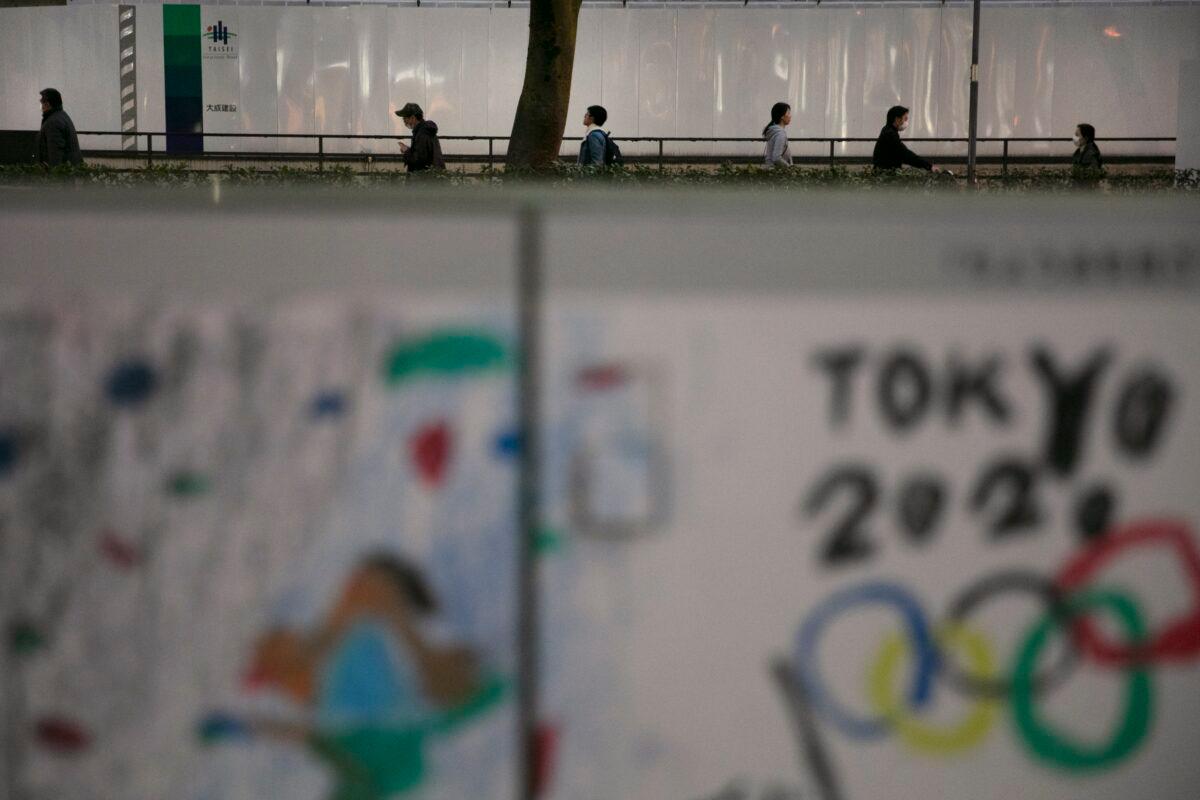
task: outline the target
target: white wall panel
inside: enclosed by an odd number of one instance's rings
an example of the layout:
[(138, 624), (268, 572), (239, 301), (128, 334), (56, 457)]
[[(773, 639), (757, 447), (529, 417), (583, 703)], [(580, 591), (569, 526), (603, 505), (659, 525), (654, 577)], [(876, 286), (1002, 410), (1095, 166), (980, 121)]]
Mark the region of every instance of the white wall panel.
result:
[[(358, 73), (359, 65), (353, 28), (350, 21), (351, 9), (347, 7), (324, 7), (307, 9), (313, 18), (315, 31), (314, 42), (315, 91), (314, 96), (316, 133), (349, 134), (354, 133), (354, 101), (359, 86)], [(358, 142), (350, 140), (325, 140), (325, 152), (358, 153), (361, 148)]]
[[(314, 16), (311, 9), (285, 9), (279, 19), (276, 42), (276, 74), (278, 94), (279, 133), (313, 133), (318, 131), (315, 110), (315, 91)], [(280, 141), (280, 150), (287, 152), (313, 152), (317, 149), (314, 141), (289, 139)]]
[(967, 135), (969, 120), (969, 100), (972, 14), (970, 8), (955, 7), (942, 9), (940, 52), (938, 59), (938, 75), (935, 92), (937, 110), (936, 135), (946, 137), (961, 137)]
[(941, 27), (941, 10), (925, 8), (876, 9), (869, 15), (865, 15), (865, 78), (863, 88), (863, 124), (870, 136), (872, 126), (882, 126), (886, 120), (886, 110), (896, 104), (910, 108), (909, 136), (934, 136), (937, 112), (934, 94), (938, 74), (939, 50)]
[[(1058, 9), (1055, 25), (1057, 59), (1053, 97), (1053, 136), (1071, 137), (1078, 122), (1095, 124), (1099, 136), (1137, 132), (1144, 135), (1172, 135), (1176, 117), (1175, 100), (1180, 60), (1194, 56), (1200, 34), (1195, 8), (1137, 8), (1094, 7)], [(1101, 149), (1110, 153), (1121, 148), (1115, 144)]]
[[(580, 13), (577, 29), (576, 51), (573, 65), (571, 93), (568, 108), (564, 137), (583, 137), (582, 118), (588, 106), (596, 104), (604, 105), (603, 100), (603, 10), (595, 8), (583, 8)], [(561, 153), (577, 156), (578, 145), (570, 141), (565, 141)], [(525, 43), (528, 37), (528, 17), (526, 17)], [(522, 58), (521, 68), (522, 80), (524, 72), (524, 61)], [(517, 98), (514, 97), (514, 111)]]
[[(361, 135), (387, 133), (391, 127), (388, 118), (391, 114), (388, 69), (388, 8), (364, 6), (349, 8), (355, 48), (353, 56), (357, 61), (357, 89), (354, 96), (354, 108), (353, 133)], [(394, 140), (355, 140), (355, 151), (394, 154), (398, 149)]]
[[(507, 136), (511, 133), (516, 108), (524, 80), (528, 34), (528, 9), (492, 9), (489, 15), (490, 27), (488, 50), (488, 71), (487, 134)], [(582, 38), (577, 44), (573, 88), (580, 86), (579, 51), (585, 44)], [(586, 9), (581, 12), (580, 25), (591, 12)], [(596, 48), (598, 64), (598, 47), (593, 36), (586, 40)], [(497, 153), (503, 149), (503, 143), (498, 143)]]
[[(240, 7), (239, 72), (241, 101), (239, 114), (243, 131), (258, 133), (279, 133), (279, 95), (277, 77), (277, 34), (280, 22), (280, 9), (268, 7), (247, 7)], [(237, 142), (240, 149), (270, 151), (279, 149), (279, 140), (265, 139), (244, 139)]]
[[(829, 53), (828, 92), (829, 98), (827, 135), (834, 137), (845, 137), (875, 135), (879, 127), (874, 119), (863, 122), (863, 89), (866, 79), (865, 63), (863, 59), (866, 37), (865, 11), (858, 9), (832, 9), (828, 16), (828, 40)], [(844, 153), (857, 153), (862, 149), (840, 144), (838, 151)]]
[(635, 12), (640, 51), (638, 84), (639, 88), (638, 125), (639, 136), (677, 136), (678, 69), (676, 31), (676, 11), (665, 10), (643, 10)]
[(0, 100), (0, 129), (37, 129), (40, 116), (38, 100), (31, 69), (32, 42), (29, 33), (29, 20), (32, 9), (24, 8), (0, 9), (0, 47), (4, 55), (3, 68), (0, 72)]
[[(139, 5), (136, 10), (135, 20), (136, 32), (136, 85), (138, 102), (137, 125), (140, 131), (155, 132), (165, 130), (165, 94), (163, 23), (162, 5)], [(274, 83), (274, 48), (272, 48), (272, 62), (270, 74), (272, 83), (270, 95), (273, 103), (277, 93)], [(165, 142), (160, 136), (154, 147), (161, 150), (165, 147)], [(144, 137), (139, 137), (138, 147), (146, 147)], [(274, 122), (269, 131), (275, 131), (278, 125)]]
[[(462, 52), (461, 59), (461, 116), (457, 123), (458, 127), (450, 131), (458, 135), (481, 135), (487, 132), (491, 76), (488, 71), (490, 55), (489, 39), (490, 35), (490, 13), (486, 15), (476, 13), (463, 9), (461, 18)], [(452, 145), (456, 152), (478, 154), (487, 152), (486, 142), (456, 142)]]
[[(722, 9), (716, 12), (714, 28), (714, 73), (713, 136), (719, 138), (745, 136), (748, 121), (744, 118), (740, 65), (744, 60), (746, 18), (740, 13), (731, 9)], [(717, 154), (736, 153), (740, 151), (736, 145), (719, 143), (712, 148)]]
[(601, 98), (599, 102), (608, 112), (608, 119), (604, 127), (616, 136), (639, 136), (638, 122), (639, 94), (639, 33), (637, 25), (641, 12), (616, 8), (601, 9)]
[(392, 131), (399, 137), (408, 133), (401, 120), (392, 113), (408, 102), (416, 102), (424, 109), (428, 108), (426, 86), (426, 71), (424, 59), (422, 27), (426, 16), (421, 9), (411, 8), (391, 9), (388, 49), (390, 84), (390, 100), (389, 119)]
[[(752, 9), (745, 17), (742, 46), (738, 48), (739, 58), (736, 64), (738, 75), (738, 98), (734, 105), (739, 108), (740, 125), (735, 136), (758, 138), (763, 127), (770, 118), (770, 109), (777, 102), (786, 102), (795, 106), (795, 98), (790, 94), (792, 62), (794, 50), (788, 22), (798, 18), (797, 13), (778, 9)], [(764, 146), (756, 141), (738, 145), (738, 152), (744, 155), (760, 155)]]
[(1178, 146), (1175, 163), (1176, 169), (1200, 169), (1200, 60), (1190, 60), (1181, 64), (1178, 85)]
[[(979, 135), (983, 137), (1042, 137), (1051, 135), (1052, 91), (1054, 76), (1054, 22), (1048, 15), (1035, 15), (1022, 8), (983, 8), (981, 19)], [(1014, 145), (1011, 152), (1051, 151), (1052, 145)], [(998, 154), (1002, 150), (999, 144), (982, 144), (980, 154)]]
[[(82, 8), (74, 29), (85, 39), (82, 58), (77, 58), (75, 53), (68, 53), (67, 66), (68, 79), (73, 80), (72, 75), (83, 78), (81, 89), (91, 98), (88, 107), (89, 113), (104, 130), (120, 130), (120, 49), (115, 37), (119, 37), (118, 7), (101, 5), (90, 9)], [(107, 137), (100, 140), (102, 146), (120, 148), (120, 137)]]
[(461, 133), (463, 124), (463, 79), (462, 75), (463, 53), (463, 37), (461, 27), (465, 15), (479, 12), (462, 9), (442, 8), (427, 10), (422, 21), (423, 49), (426, 79), (426, 103), (423, 108), (427, 117), (436, 121), (445, 133)]
[[(715, 70), (715, 46), (716, 12), (701, 9), (699, 13), (676, 14), (677, 50), (677, 94), (676, 127), (678, 136), (692, 136), (705, 138), (714, 136), (714, 116), (716, 77)], [(678, 144), (671, 150), (675, 152), (706, 153), (711, 152), (711, 144), (687, 145)]]
[[(33, 45), (30, 56), (31, 71), (41, 85), (39, 89), (48, 86), (58, 88), (63, 95), (64, 107), (76, 122), (78, 128), (90, 127), (86, 121), (89, 117), (82, 105), (88, 103), (90, 99), (71, 89), (81, 86), (77, 75), (72, 87), (67, 85), (66, 74), (66, 48), (76, 46), (85, 47), (91, 43), (86, 40), (78, 42), (68, 42), (66, 38), (68, 21), (74, 9), (60, 9), (49, 7), (32, 8), (28, 24), (30, 40)], [(35, 92), (33, 107), (37, 108)]]
[[(789, 72), (789, 100), (792, 104), (792, 121), (788, 133), (794, 137), (819, 137), (827, 135), (828, 118), (830, 57), (827, 39), (827, 16), (821, 13), (794, 13), (789, 16), (794, 52)], [(811, 152), (812, 145), (792, 147), (793, 154)]]

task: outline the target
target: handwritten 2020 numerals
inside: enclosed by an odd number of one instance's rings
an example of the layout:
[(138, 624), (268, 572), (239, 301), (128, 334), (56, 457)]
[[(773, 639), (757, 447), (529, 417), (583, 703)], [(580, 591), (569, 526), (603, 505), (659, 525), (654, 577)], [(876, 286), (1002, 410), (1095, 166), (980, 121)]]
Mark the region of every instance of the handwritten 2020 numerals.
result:
[[(880, 477), (880, 470), (864, 459), (836, 462), (810, 485), (801, 501), (801, 516), (807, 520), (829, 520), (817, 554), (827, 566), (861, 562), (877, 551), (879, 515), (885, 515), (911, 544), (925, 544), (935, 537), (952, 502), (961, 500), (989, 540), (1000, 540), (1041, 529), (1048, 520), (1043, 495), (1052, 480), (1071, 492), (1071, 525), (1085, 538), (1101, 535), (1116, 519), (1118, 489), (1109, 483), (1073, 484), (1087, 440), (1107, 432), (1117, 452), (1134, 466), (1143, 466), (1160, 447), (1169, 426), (1177, 393), (1169, 374), (1161, 366), (1149, 364), (1118, 365), (1113, 347), (1099, 347), (1071, 363), (1059, 358), (1050, 346), (1035, 343), (1016, 359), (997, 352), (970, 361), (951, 352), (937, 369), (915, 349), (898, 347), (876, 354), (858, 345), (821, 349), (811, 362), (828, 384), (828, 422), (835, 432), (852, 426), (858, 392), (869, 391), (884, 427), (896, 435), (912, 434), (931, 417), (942, 415), (953, 432), (972, 408), (1001, 429), (1012, 424), (1016, 403), (1004, 381), (1007, 370), (1018, 364), (1027, 369), (1039, 388), (1043, 419), (1041, 438), (1030, 454), (1003, 452), (990, 454), (976, 467), (953, 471), (969, 478), (960, 496), (941, 472), (916, 468), (889, 487)], [(1118, 381), (1112, 402), (1098, 408), (1096, 398), (1105, 379)]]

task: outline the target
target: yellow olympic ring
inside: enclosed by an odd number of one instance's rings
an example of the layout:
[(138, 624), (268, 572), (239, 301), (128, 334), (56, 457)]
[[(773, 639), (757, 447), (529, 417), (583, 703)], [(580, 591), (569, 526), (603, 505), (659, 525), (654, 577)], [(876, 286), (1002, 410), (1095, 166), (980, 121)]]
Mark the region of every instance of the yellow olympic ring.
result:
[[(874, 711), (884, 717), (893, 728), (899, 739), (916, 751), (936, 755), (950, 754), (973, 747), (987, 735), (999, 711), (1000, 704), (997, 699), (984, 697), (977, 699), (962, 721), (950, 727), (940, 727), (921, 722), (904, 710), (905, 702), (894, 692), (896, 672), (908, 649), (907, 639), (895, 633), (885, 640), (867, 674), (867, 695)], [(991, 649), (982, 635), (955, 625), (947, 625), (938, 629), (934, 636), (942, 648), (958, 647), (965, 653), (968, 670), (972, 677), (983, 680), (994, 678), (998, 670)]]

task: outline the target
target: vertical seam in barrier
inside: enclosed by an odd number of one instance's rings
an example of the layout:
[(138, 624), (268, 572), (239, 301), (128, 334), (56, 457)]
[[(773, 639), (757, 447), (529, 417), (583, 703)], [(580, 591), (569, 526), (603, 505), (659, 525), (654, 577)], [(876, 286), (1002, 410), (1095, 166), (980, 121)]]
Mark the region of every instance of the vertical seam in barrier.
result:
[(540, 524), (541, 455), (540, 438), (542, 251), (542, 222), (540, 209), (530, 205), (520, 209), (517, 219), (517, 254), (518, 370), (519, 448), (518, 504), (517, 689), (517, 799), (533, 800), (536, 792), (535, 733), (538, 722), (539, 658), (539, 609), (538, 562), (534, 545)]

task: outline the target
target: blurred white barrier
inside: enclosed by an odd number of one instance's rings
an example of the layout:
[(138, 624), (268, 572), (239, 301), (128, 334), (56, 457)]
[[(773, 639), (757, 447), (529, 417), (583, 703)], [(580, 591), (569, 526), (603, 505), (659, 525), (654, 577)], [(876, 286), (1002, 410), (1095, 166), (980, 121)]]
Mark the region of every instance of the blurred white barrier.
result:
[[(512, 369), (518, 210), (537, 208), (547, 289), (542, 329), (544, 529), (539, 535), (543, 663), (539, 738), (547, 797), (686, 798), (1149, 797), (1184, 800), (1194, 793), (1193, 744), (1200, 729), (1200, 497), (1194, 489), (1200, 466), (1200, 210), (1185, 200), (1120, 197), (608, 192), (284, 194), (224, 191), (0, 193), (0, 505), (8, 555), (0, 609), (13, 638), (3, 657), (7, 786), (57, 797), (485, 797), (512, 797), (514, 641)], [(437, 611), (418, 615), (421, 576), (439, 597)], [(483, 668), (462, 671), (465, 651)]]

